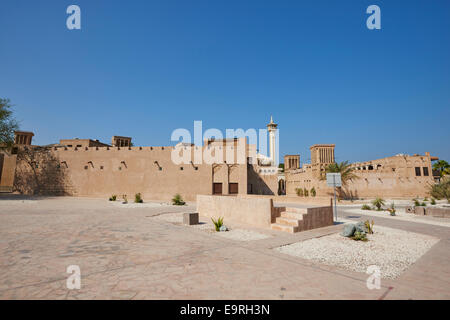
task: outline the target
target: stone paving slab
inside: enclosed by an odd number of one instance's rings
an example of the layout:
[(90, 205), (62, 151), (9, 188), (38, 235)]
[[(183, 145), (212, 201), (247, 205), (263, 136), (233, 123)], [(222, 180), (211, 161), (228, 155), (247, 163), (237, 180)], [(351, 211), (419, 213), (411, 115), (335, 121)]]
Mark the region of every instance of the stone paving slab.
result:
[[(347, 271), (275, 252), (273, 247), (339, 231), (342, 225), (318, 229), (292, 235), (270, 230), (247, 229), (270, 234), (270, 238), (252, 241), (236, 241), (216, 236), (205, 231), (152, 218), (157, 215), (194, 210), (196, 206), (153, 206), (124, 209), (109, 205), (106, 200), (77, 198), (41, 198), (18, 200), (5, 200), (0, 197), (0, 299), (378, 299), (382, 297), (403, 299), (429, 297), (448, 299), (450, 295), (448, 271), (449, 259), (448, 241), (442, 241), (395, 281), (383, 281), (381, 290), (368, 290), (366, 284), (367, 274)], [(79, 265), (81, 270), (81, 290), (68, 290), (66, 286), (66, 267), (73, 264)], [(440, 228), (438, 234), (441, 239), (449, 239), (448, 228)], [(434, 226), (419, 226), (424, 233), (433, 233)]]

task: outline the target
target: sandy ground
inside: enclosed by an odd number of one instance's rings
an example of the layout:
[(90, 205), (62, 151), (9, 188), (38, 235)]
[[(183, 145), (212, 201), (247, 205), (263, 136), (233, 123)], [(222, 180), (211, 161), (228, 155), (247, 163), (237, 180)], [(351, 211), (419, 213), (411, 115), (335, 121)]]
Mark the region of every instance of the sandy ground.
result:
[[(395, 280), (383, 280), (381, 290), (369, 290), (366, 286), (367, 274), (279, 252), (273, 248), (336, 234), (342, 230), (342, 224), (293, 234), (226, 223), (232, 230), (221, 234), (202, 229), (212, 226), (208, 221), (196, 227), (180, 225), (181, 213), (195, 211), (194, 205), (180, 207), (150, 201), (134, 206), (123, 207), (103, 199), (59, 197), (53, 198), (5, 197), (0, 194), (0, 299), (366, 299), (393, 298), (450, 299), (450, 278), (448, 274), (450, 229), (439, 226), (384, 219), (383, 223), (396, 223), (400, 228), (439, 238), (439, 242), (398, 276)], [(67, 286), (68, 275), (67, 268), (72, 265), (80, 266), (81, 273), (81, 290), (70, 290)]]

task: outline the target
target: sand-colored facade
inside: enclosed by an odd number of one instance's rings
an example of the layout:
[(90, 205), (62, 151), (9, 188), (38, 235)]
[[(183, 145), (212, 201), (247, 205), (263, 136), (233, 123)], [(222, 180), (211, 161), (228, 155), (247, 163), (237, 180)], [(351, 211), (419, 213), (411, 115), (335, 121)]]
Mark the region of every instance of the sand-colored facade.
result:
[[(353, 198), (394, 197), (403, 198), (408, 197), (424, 197), (428, 195), (429, 186), (435, 183), (433, 177), (431, 160), (433, 159), (427, 151), (424, 155), (403, 155), (403, 154), (365, 162), (355, 163), (351, 165), (357, 178), (349, 180), (342, 189), (342, 195), (349, 198)], [(287, 195), (295, 195), (298, 189), (305, 189), (309, 191), (313, 188), (315, 189), (317, 196), (333, 195), (333, 189), (327, 186), (326, 181), (322, 178), (325, 174), (326, 166), (330, 164), (334, 159), (334, 145), (315, 145), (311, 147), (312, 156), (311, 154), (312, 163), (303, 165), (300, 169), (291, 169), (287, 168), (285, 172), (286, 178), (286, 189)]]
[[(175, 146), (132, 146), (131, 137), (113, 136), (110, 145), (91, 139), (61, 139), (60, 143), (47, 146), (35, 146), (31, 144), (34, 133), (22, 131), (16, 133), (16, 143), (12, 152), (0, 152), (0, 192), (15, 191), (28, 194), (59, 194), (79, 196), (104, 197), (127, 195), (129, 200), (137, 193), (148, 199), (169, 199), (178, 193), (188, 200), (195, 200), (198, 194), (209, 195), (279, 195), (296, 196), (298, 189), (307, 190), (309, 198), (314, 188), (317, 197), (326, 197), (333, 194), (333, 189), (327, 186), (324, 178), (327, 166), (335, 162), (335, 144), (317, 144), (310, 147), (311, 163), (300, 165), (300, 155), (285, 155), (283, 173), (273, 164), (275, 139), (270, 140), (270, 157), (258, 154), (256, 145), (248, 144), (246, 138), (212, 139), (205, 140), (202, 146), (182, 143)], [(422, 155), (400, 155), (359, 163), (352, 164), (357, 178), (348, 181), (339, 194), (349, 198), (394, 197), (405, 198), (427, 196), (429, 187), (434, 183), (431, 161), (436, 159), (426, 153)], [(275, 131), (277, 125), (271, 120), (267, 127)]]
[[(168, 200), (178, 193), (186, 200), (195, 200), (198, 194), (219, 194), (223, 195), (256, 193), (272, 195), (277, 187), (276, 176), (260, 176), (254, 152), (255, 146), (248, 145), (245, 138), (224, 140), (206, 140), (203, 146), (185, 145), (150, 147), (125, 147), (109, 146), (96, 140), (86, 139), (61, 139), (60, 144), (43, 147), (26, 144), (15, 146), (15, 155), (2, 154), (2, 172), (1, 185), (26, 194), (60, 194), (77, 196), (108, 197), (114, 194), (119, 197), (126, 194), (130, 201), (139, 192), (144, 198)], [(181, 155), (182, 163), (173, 160), (174, 154)], [(212, 155), (212, 162), (205, 161), (201, 156)], [(196, 154), (200, 155), (201, 163), (196, 163)], [(243, 154), (239, 153), (243, 149)]]

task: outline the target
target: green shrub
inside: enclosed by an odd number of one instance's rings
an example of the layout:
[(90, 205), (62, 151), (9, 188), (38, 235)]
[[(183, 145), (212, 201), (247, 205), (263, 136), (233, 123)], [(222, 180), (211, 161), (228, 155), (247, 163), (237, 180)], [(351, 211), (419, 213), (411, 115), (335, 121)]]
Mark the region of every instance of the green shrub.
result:
[(217, 221), (212, 218), (211, 219), (213, 223), (215, 225), (215, 229), (218, 233), (220, 230), (220, 229), (223, 225), (223, 217), (219, 217)]
[(431, 198), (431, 205), (436, 205), (436, 200), (433, 198)]
[(427, 197), (425, 197), (423, 201), (429, 201)]
[(307, 193), (309, 193), (307, 189), (305, 187), (303, 191), (304, 192), (304, 196), (307, 197), (308, 197), (309, 194)]
[(137, 203), (143, 203), (143, 200), (141, 196), (141, 193), (137, 193), (136, 195), (135, 193), (135, 198), (134, 202)]
[(377, 211), (381, 211), (381, 207), (385, 204), (385, 200), (379, 197), (376, 198), (376, 199), (372, 201), (372, 204), (375, 206)]
[(442, 199), (447, 199), (450, 203), (450, 178), (441, 178), (441, 182), (437, 184), (432, 185), (429, 192), (432, 197), (439, 200)]
[(116, 201), (117, 197), (117, 195), (112, 195), (109, 199), (109, 201)]
[(421, 204), (417, 199), (413, 199), (414, 203), (414, 206), (421, 206)]
[(391, 216), (395, 216), (396, 215), (396, 211), (394, 202), (392, 203), (391, 204), (390, 208), (387, 209), (388, 213), (389, 211)]
[(367, 229), (369, 234), (373, 234), (374, 233), (373, 229), (374, 223), (373, 219), (371, 223), (370, 224), (369, 220), (367, 220), (364, 222), (366, 229)]
[(371, 210), (371, 207), (369, 205), (365, 204), (360, 208), (363, 210)]
[(310, 191), (311, 196), (314, 197), (316, 196), (316, 191), (314, 187), (312, 187)]
[(296, 188), (297, 197), (298, 196), (303, 196), (303, 189), (299, 188)]
[(185, 205), (185, 203), (182, 198), (180, 194), (176, 194), (172, 200), (172, 204), (175, 205)]
[(362, 232), (358, 231), (357, 230), (351, 238), (352, 239), (356, 241), (361, 241), (365, 242), (368, 241), (366, 234)]
[(426, 206), (428, 205), (424, 202), (423, 202), (419, 205), (422, 206)]

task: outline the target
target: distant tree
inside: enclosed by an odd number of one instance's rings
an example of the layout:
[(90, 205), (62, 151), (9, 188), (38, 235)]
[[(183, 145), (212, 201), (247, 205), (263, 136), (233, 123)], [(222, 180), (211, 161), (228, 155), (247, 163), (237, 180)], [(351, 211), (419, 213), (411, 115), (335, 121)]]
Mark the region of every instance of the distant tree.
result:
[(278, 168), (282, 169), (281, 172), (284, 172), (284, 163), (279, 163), (279, 164)]
[[(335, 163), (329, 164), (326, 168), (326, 173), (340, 173), (341, 175), (341, 181), (343, 186), (346, 186), (348, 182), (352, 179), (356, 179), (359, 177), (355, 174), (354, 173), (354, 169), (348, 161), (344, 161), (340, 163)], [(327, 178), (324, 175), (323, 179)]]
[[(354, 169), (348, 161), (342, 161), (344, 162), (336, 163), (332, 163), (327, 166), (325, 170), (326, 173), (340, 173), (341, 175), (341, 179), (342, 187), (337, 187), (338, 197), (340, 199), (349, 197), (344, 189), (347, 185), (350, 180), (353, 179), (358, 179), (359, 177), (354, 173)], [(326, 175), (322, 175), (320, 179), (324, 180), (326, 179)]]
[(14, 142), (14, 131), (18, 129), (18, 125), (17, 121), (13, 117), (13, 113), (11, 109), (12, 106), (9, 99), (0, 98), (0, 148), (10, 148)]
[(444, 177), (440, 183), (432, 185), (430, 185), (430, 189), (429, 192), (431, 196), (437, 199), (446, 199), (450, 204), (450, 178), (446, 177)]
[(445, 175), (446, 175), (450, 174), (450, 165), (447, 161), (443, 160), (438, 160), (432, 165), (433, 170), (437, 170), (440, 172), (440, 176), (443, 177)]
[(385, 200), (379, 197), (375, 197), (377, 198), (373, 200), (372, 203), (377, 209), (377, 211), (381, 211), (381, 208), (384, 204), (385, 206)]

